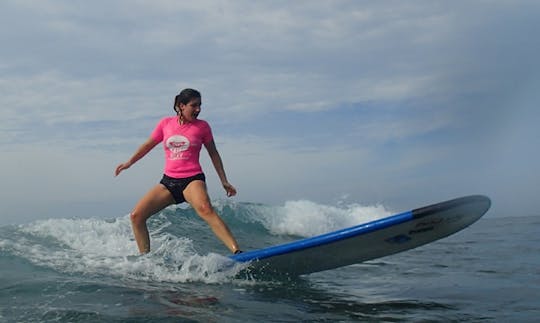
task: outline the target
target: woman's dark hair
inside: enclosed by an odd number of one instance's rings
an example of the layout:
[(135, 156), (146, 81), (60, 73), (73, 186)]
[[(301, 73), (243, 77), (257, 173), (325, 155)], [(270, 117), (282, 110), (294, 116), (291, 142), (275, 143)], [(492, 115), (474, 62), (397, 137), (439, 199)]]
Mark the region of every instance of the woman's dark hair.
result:
[(182, 103), (183, 104), (188, 104), (191, 100), (195, 99), (199, 99), (202, 97), (201, 96), (200, 92), (194, 89), (187, 88), (187, 89), (182, 90), (175, 98), (174, 104), (173, 108), (175, 112), (178, 112), (176, 108), (176, 107)]

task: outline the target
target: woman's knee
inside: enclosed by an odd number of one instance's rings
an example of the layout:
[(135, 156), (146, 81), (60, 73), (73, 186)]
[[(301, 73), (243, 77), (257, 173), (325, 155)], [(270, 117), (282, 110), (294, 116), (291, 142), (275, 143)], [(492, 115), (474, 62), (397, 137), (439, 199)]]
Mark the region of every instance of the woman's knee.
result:
[(209, 202), (201, 202), (203, 203), (199, 203), (196, 205), (194, 207), (196, 211), (199, 215), (200, 216), (204, 218), (210, 218), (216, 215), (214, 210), (212, 206)]
[(131, 223), (136, 226), (146, 224), (147, 217), (143, 214), (139, 212), (136, 210), (135, 210), (131, 212), (130, 217)]

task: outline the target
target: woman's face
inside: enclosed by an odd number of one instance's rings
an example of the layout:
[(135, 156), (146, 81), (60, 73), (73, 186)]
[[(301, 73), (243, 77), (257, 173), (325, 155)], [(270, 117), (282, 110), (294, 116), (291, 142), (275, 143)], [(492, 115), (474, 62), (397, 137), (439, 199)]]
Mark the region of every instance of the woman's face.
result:
[(192, 99), (188, 104), (184, 104), (180, 103), (180, 109), (183, 116), (185, 120), (189, 122), (190, 121), (197, 119), (198, 116), (201, 110), (201, 99), (199, 98), (195, 98), (197, 99)]

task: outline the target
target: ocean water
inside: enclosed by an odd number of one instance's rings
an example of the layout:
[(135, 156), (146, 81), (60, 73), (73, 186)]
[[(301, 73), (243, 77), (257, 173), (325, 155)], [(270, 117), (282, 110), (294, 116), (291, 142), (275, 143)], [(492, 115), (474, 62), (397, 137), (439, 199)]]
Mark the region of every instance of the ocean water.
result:
[[(472, 322), (538, 322), (540, 315), (540, 216), (526, 216), (491, 217), (489, 211), (482, 219), (455, 235), (409, 251), (357, 265), (295, 278), (257, 280), (238, 274), (243, 269), (241, 265), (232, 266), (225, 256), (227, 251), (189, 207), (170, 207), (149, 220), (152, 243), (152, 253), (138, 257), (127, 214), (112, 218), (55, 218), (25, 224), (0, 227), (0, 322), (355, 322), (427, 322), (467, 321)], [(306, 201), (291, 201), (280, 206), (216, 201), (215, 205), (245, 250), (282, 243), (366, 222), (396, 213), (379, 206), (364, 206), (355, 204), (332, 206)]]

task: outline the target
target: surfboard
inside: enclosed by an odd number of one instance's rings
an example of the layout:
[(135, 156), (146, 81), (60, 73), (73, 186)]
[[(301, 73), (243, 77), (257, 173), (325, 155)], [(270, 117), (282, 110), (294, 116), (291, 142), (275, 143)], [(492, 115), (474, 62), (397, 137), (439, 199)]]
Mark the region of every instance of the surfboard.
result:
[(328, 233), (283, 244), (246, 252), (230, 256), (235, 262), (249, 263), (247, 271), (255, 276), (279, 275), (296, 276), (328, 270), (359, 263), (405, 251), (446, 237), (467, 227), (476, 221), (486, 213), (491, 206), (491, 202), (488, 197), (480, 195), (471, 195), (442, 202), (408, 211), (377, 220)]

